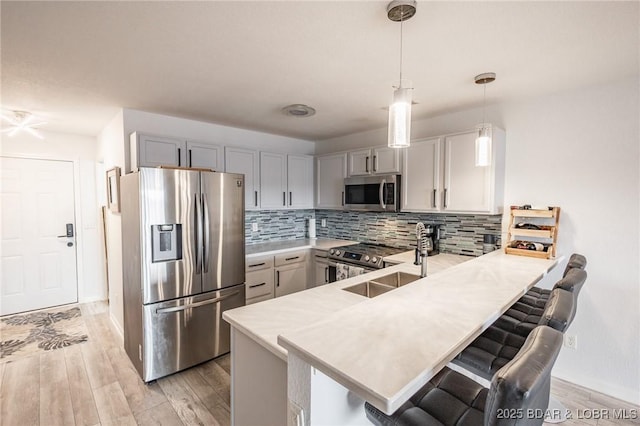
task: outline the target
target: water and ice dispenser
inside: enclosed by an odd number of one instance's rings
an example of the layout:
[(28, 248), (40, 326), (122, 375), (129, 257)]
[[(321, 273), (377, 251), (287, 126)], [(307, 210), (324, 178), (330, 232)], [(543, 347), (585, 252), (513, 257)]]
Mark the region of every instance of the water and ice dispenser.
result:
[(152, 225), (152, 262), (158, 262), (173, 261), (182, 259), (182, 224), (163, 224), (161, 225)]

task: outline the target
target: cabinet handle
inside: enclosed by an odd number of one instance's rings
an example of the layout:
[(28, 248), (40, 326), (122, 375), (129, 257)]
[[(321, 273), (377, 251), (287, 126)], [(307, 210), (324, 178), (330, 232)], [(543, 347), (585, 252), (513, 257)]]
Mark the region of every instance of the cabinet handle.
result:
[(261, 262), (263, 263), (260, 263), (248, 265), (249, 268), (254, 267), (262, 266), (265, 265), (265, 262)]
[(292, 193), (290, 190), (289, 195), (289, 205), (292, 206)]
[(181, 148), (176, 149), (178, 150), (178, 167), (182, 166), (181, 165)]
[(329, 266), (325, 267), (325, 283), (328, 283), (329, 281), (328, 273), (329, 269), (328, 267)]
[(276, 287), (279, 287), (279, 271), (276, 271)]
[(345, 200), (344, 193), (345, 195), (344, 191), (342, 191), (341, 196), (341, 205), (344, 206), (345, 204)]
[(294, 256), (296, 257), (285, 258), (285, 262), (286, 261), (294, 260), (299, 258), (299, 256)]
[(443, 207), (446, 208), (447, 206), (447, 188), (445, 188), (443, 194)]
[(377, 170), (377, 157), (375, 154), (373, 157), (373, 172), (376, 172)]
[(369, 158), (367, 155), (365, 162), (365, 170), (368, 174), (369, 170)]
[(267, 282), (263, 282), (259, 284), (251, 285), (248, 287), (251, 289), (256, 288), (267, 284), (265, 283)]
[(286, 206), (286, 192), (283, 192), (283, 206)]
[(188, 151), (188, 167), (192, 167), (192, 151), (190, 148)]
[(258, 202), (258, 191), (256, 191), (258, 190), (254, 191), (254, 204), (257, 208)]
[(433, 192), (432, 203), (432, 207), (436, 208), (436, 199), (437, 191), (434, 187)]

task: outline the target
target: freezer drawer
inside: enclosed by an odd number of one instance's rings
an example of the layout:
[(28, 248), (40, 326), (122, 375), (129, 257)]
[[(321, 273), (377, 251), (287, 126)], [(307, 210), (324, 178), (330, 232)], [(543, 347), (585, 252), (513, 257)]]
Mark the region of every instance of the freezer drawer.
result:
[(144, 332), (141, 354), (143, 358), (143, 381), (148, 382), (206, 361), (230, 351), (230, 325), (221, 318), (224, 311), (245, 305), (245, 285), (241, 284), (221, 290), (171, 301), (145, 305), (143, 310)]

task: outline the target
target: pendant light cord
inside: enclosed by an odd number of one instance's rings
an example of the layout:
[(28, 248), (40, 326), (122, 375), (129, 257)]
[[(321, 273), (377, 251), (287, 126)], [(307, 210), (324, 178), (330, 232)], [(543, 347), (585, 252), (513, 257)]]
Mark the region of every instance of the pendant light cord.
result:
[(482, 126), (485, 127), (485, 122), (486, 104), (486, 83), (484, 83), (483, 86), (483, 111), (482, 122)]
[(400, 65), (399, 80), (399, 84), (398, 88), (402, 88), (402, 78), (403, 56), (403, 25), (404, 11), (403, 7), (401, 7), (400, 28)]

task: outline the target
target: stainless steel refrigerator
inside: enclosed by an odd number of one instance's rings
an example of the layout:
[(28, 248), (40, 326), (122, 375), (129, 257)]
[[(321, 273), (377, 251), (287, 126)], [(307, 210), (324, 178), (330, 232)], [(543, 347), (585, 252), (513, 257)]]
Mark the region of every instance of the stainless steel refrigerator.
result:
[(245, 305), (244, 200), (244, 175), (179, 169), (141, 168), (136, 172), (121, 177), (121, 206), (124, 286), (124, 334), (125, 350), (144, 381), (148, 382), (184, 369), (226, 353), (230, 350), (230, 325), (222, 320), (222, 311)]

